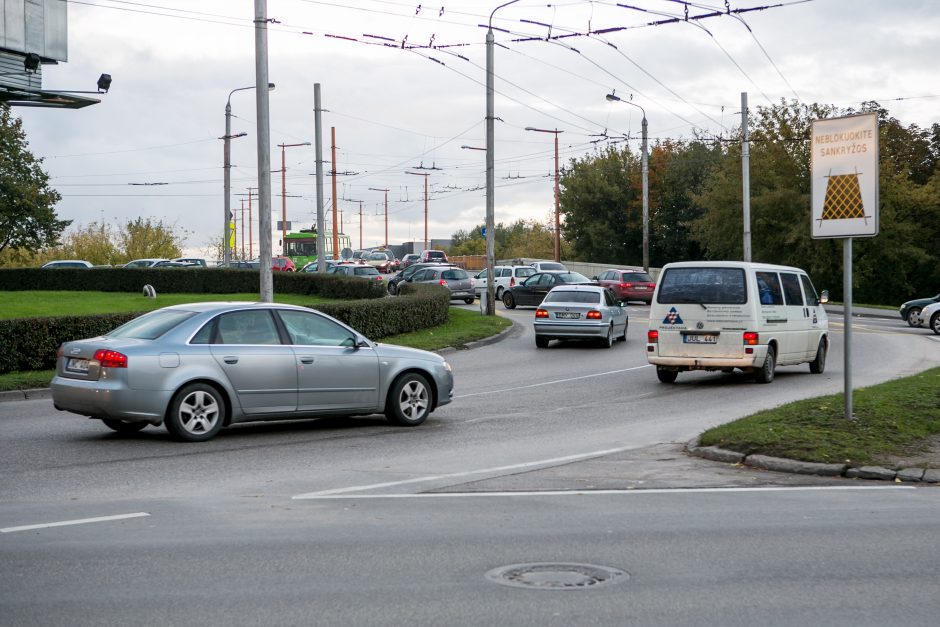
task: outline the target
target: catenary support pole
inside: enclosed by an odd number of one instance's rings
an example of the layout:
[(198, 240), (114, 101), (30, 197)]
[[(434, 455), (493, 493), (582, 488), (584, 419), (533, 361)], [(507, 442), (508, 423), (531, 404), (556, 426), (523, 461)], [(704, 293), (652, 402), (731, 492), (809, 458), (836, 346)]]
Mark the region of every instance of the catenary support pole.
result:
[(318, 82), (314, 86), (315, 110), (315, 132), (316, 186), (317, 221), (317, 258), (318, 270), (323, 273), (326, 269), (325, 246), (325, 237), (324, 192), (322, 143), (321, 96), (321, 86)]
[(742, 91), (741, 96), (742, 136), (742, 188), (743, 210), (743, 261), (748, 262), (752, 261), (751, 238), (750, 208), (749, 150), (748, 116), (747, 93)]
[(260, 302), (273, 302), (272, 251), (271, 207), (270, 123), (269, 92), (264, 87), (268, 85), (268, 49), (266, 0), (255, 0), (255, 37), (257, 121), (258, 137), (257, 147), (259, 200), (259, 215), (260, 293)]

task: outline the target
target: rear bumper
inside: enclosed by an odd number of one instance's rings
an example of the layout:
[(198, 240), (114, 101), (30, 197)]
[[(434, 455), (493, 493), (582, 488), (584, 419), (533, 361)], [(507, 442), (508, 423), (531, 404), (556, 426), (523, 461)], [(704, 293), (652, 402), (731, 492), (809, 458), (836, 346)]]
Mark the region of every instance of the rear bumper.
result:
[(534, 321), (534, 330), (536, 335), (547, 336), (554, 338), (602, 338), (606, 337), (610, 324), (609, 322), (569, 322), (547, 321), (544, 322)]
[(164, 413), (174, 392), (150, 390), (145, 391), (128, 389), (123, 381), (115, 380), (84, 381), (55, 376), (50, 385), (54, 405), (57, 409), (95, 418), (105, 418), (158, 425), (163, 422)]
[(766, 357), (768, 347), (764, 345), (753, 346), (754, 354), (743, 354), (739, 357), (721, 356), (723, 357), (687, 356), (660, 356), (654, 352), (649, 351), (650, 346), (656, 348), (656, 344), (647, 344), (647, 358), (649, 363), (654, 365), (675, 368), (679, 370), (706, 370), (728, 368), (750, 369), (762, 366)]

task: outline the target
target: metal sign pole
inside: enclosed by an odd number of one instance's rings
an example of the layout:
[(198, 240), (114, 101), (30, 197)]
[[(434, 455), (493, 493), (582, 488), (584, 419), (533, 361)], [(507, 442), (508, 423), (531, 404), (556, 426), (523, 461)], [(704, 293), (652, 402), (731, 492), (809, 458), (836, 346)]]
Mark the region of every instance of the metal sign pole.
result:
[(849, 420), (854, 419), (853, 410), (852, 370), (851, 365), (852, 323), (852, 238), (845, 238), (844, 243), (844, 346), (844, 417)]

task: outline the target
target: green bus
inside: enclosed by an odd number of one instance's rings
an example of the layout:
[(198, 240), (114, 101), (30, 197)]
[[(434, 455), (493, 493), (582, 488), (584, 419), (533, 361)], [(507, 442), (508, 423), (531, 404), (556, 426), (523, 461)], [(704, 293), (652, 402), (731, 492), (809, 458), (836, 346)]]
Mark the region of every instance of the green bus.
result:
[(326, 259), (338, 259), (342, 257), (343, 251), (351, 252), (351, 238), (343, 233), (338, 234), (339, 251), (333, 251), (333, 236), (332, 232), (326, 232), (321, 239), (315, 229), (301, 229), (300, 231), (286, 234), (287, 249), (286, 254), (294, 263), (298, 271), (306, 264), (317, 260), (319, 249), (318, 240), (324, 240), (324, 255)]

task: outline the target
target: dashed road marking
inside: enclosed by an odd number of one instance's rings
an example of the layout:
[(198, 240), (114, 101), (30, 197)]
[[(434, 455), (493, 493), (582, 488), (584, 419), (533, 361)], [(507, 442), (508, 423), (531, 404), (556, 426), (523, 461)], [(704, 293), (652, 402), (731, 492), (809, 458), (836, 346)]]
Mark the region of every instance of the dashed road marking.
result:
[(39, 529), (85, 524), (120, 520), (143, 517), (150, 517), (149, 513), (142, 512), (82, 519), (18, 526), (14, 527), (0, 528), (0, 533), (7, 533)]

